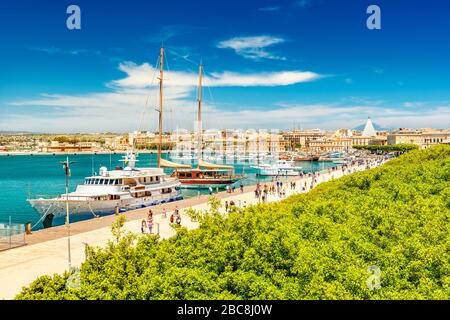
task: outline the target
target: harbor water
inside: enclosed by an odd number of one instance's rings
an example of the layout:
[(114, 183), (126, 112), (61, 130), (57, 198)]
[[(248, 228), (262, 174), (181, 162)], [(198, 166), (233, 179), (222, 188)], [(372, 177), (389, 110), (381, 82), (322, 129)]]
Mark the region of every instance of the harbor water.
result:
[[(65, 175), (62, 165), (58, 162), (66, 160), (67, 155), (20, 155), (0, 156), (0, 223), (9, 221), (10, 217), (13, 223), (30, 223), (34, 225), (39, 221), (40, 216), (29, 204), (26, 200), (29, 194), (36, 195), (58, 195), (65, 192)], [(74, 191), (77, 185), (83, 182), (85, 177), (98, 172), (101, 165), (112, 169), (121, 164), (122, 154), (69, 154), (69, 160), (75, 162), (71, 167), (71, 176), (69, 180), (69, 191)], [(247, 178), (243, 181), (244, 185), (251, 185), (257, 183), (256, 171), (249, 162), (235, 161), (226, 163), (234, 165), (236, 174), (245, 174)], [(337, 165), (331, 162), (296, 161), (296, 166), (301, 166), (303, 171), (308, 172), (322, 170)], [(157, 155), (145, 153), (138, 156), (137, 167), (156, 167)], [(199, 193), (207, 193), (207, 190), (182, 189), (184, 198), (198, 196)], [(87, 215), (71, 216), (71, 222), (92, 218), (92, 214)], [(64, 223), (64, 219), (55, 219), (52, 225), (59, 225)], [(260, 181), (271, 181), (272, 177), (260, 178)], [(42, 223), (38, 223), (33, 230), (43, 228)], [(171, 156), (163, 155), (169, 159)]]

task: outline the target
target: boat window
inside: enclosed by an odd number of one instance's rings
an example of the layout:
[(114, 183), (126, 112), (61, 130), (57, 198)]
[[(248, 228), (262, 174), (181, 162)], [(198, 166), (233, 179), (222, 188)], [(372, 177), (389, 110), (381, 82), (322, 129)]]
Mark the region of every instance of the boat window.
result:
[(192, 174), (190, 173), (186, 173), (186, 177), (192, 177)]
[(122, 179), (118, 179), (118, 184), (121, 185), (122, 183)]
[(95, 179), (95, 183), (93, 184), (97, 184), (95, 185), (99, 184), (99, 179)]
[(156, 176), (155, 179), (155, 181), (159, 181), (159, 176)]
[(150, 182), (153, 182), (153, 177), (150, 177)]
[(100, 179), (99, 185), (100, 184), (104, 184), (104, 179)]
[(112, 179), (109, 180), (109, 185), (113, 185), (114, 184), (114, 180)]

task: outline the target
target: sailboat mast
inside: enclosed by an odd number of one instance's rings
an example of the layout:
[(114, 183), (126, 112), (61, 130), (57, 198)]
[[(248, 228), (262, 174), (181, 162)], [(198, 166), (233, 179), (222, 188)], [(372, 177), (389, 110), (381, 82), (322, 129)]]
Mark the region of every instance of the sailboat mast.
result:
[(200, 62), (199, 69), (199, 76), (198, 97), (198, 117), (197, 122), (198, 120), (198, 143), (197, 147), (198, 153), (198, 169), (200, 169), (200, 164), (202, 148), (202, 134), (201, 117), (201, 113), (202, 93), (202, 65)]
[(158, 159), (157, 157), (158, 164), (158, 168), (160, 168), (161, 164), (162, 143), (162, 106), (163, 102), (162, 98), (163, 94), (163, 73), (164, 53), (164, 49), (162, 46), (160, 49), (160, 74), (159, 78), (160, 82), (159, 97), (159, 134), (158, 155)]

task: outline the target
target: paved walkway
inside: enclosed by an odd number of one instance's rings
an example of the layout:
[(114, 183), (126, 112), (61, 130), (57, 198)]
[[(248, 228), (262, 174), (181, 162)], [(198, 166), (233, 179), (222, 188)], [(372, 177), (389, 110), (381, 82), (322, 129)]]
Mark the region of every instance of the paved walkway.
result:
[[(22, 286), (28, 285), (38, 277), (47, 274), (62, 273), (68, 269), (67, 239), (65, 226), (61, 226), (36, 232), (26, 238), (29, 245), (5, 251), (0, 252), (0, 299), (12, 299), (20, 291)], [(71, 250), (72, 266), (80, 266), (85, 258), (84, 252), (85, 244), (92, 246), (104, 246), (108, 240), (112, 240), (110, 225), (117, 217), (113, 215), (111, 216), (74, 223), (71, 227)], [(165, 205), (168, 213), (166, 218), (162, 217), (162, 206), (151, 207), (154, 214), (155, 229), (159, 228), (159, 234), (161, 238), (167, 238), (175, 235), (175, 230), (170, 226), (169, 217), (176, 205), (180, 208), (182, 222), (181, 224), (189, 229), (195, 228), (199, 225), (183, 213), (184, 208), (191, 207), (196, 210), (207, 209), (207, 200), (209, 196), (202, 196), (197, 198), (190, 199)], [(243, 206), (245, 200), (247, 206), (259, 202), (254, 193), (255, 186), (248, 186), (242, 194), (237, 187), (234, 193), (220, 192), (217, 196), (224, 200), (233, 200), (237, 206)], [(127, 220), (123, 229), (130, 231), (140, 233), (141, 220), (147, 216), (148, 208), (126, 212)], [(317, 184), (334, 178), (338, 178), (346, 174), (365, 169), (361, 166), (349, 169), (344, 172), (340, 169), (328, 173), (328, 170), (322, 171), (317, 179)], [(312, 177), (306, 176), (302, 178), (296, 177), (290, 180), (296, 181), (297, 190), (291, 190), (287, 181), (283, 183), (287, 196), (301, 192), (301, 188), (306, 181), (308, 192)], [(268, 195), (268, 202), (277, 201), (283, 199), (275, 195)], [(220, 211), (224, 212), (223, 206)]]

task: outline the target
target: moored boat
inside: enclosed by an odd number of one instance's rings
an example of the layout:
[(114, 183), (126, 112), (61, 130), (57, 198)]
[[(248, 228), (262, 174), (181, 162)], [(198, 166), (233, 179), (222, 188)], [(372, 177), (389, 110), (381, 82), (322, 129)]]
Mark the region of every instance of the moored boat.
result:
[(184, 169), (176, 166), (172, 176), (177, 177), (180, 181), (182, 188), (224, 188), (228, 185), (231, 185), (244, 178), (244, 175), (235, 175), (233, 166), (205, 162), (202, 158), (202, 135), (201, 118), (202, 96), (202, 76), (203, 68), (201, 63), (199, 69), (198, 103), (198, 109), (197, 120), (198, 124), (197, 135), (198, 138), (197, 143), (197, 168), (191, 169)]
[(251, 166), (257, 170), (257, 175), (264, 176), (296, 176), (300, 174), (301, 167), (294, 166), (294, 161), (279, 160), (274, 163), (270, 164), (261, 164), (257, 166)]
[(128, 152), (123, 161), (128, 164), (125, 168), (119, 167), (109, 171), (106, 167), (101, 167), (99, 175), (95, 175), (86, 177), (84, 183), (77, 186), (76, 191), (50, 198), (39, 197), (26, 199), (31, 205), (42, 217), (51, 214), (56, 217), (66, 215), (66, 205), (68, 202), (70, 214), (92, 213), (94, 215), (105, 214), (125, 211), (174, 201), (182, 199), (180, 188), (180, 182), (175, 178), (166, 175), (161, 168), (135, 168), (135, 163), (136, 159), (134, 153)]

